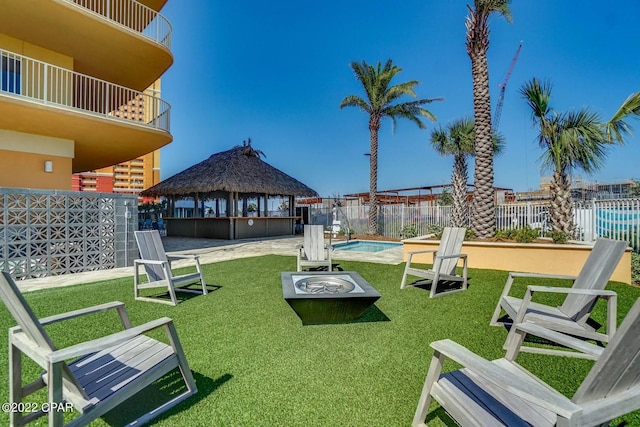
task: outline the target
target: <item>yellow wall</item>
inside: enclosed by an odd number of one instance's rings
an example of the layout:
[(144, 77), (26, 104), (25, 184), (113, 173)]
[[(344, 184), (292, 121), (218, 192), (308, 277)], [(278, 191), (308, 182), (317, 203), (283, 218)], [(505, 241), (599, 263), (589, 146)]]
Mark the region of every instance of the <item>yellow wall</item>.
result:
[(73, 70), (74, 59), (70, 57), (23, 41), (0, 33), (0, 48), (41, 61), (64, 68), (71, 70)]
[[(2, 163), (0, 170), (0, 186), (7, 187), (14, 187), (71, 190), (71, 181), (72, 161), (74, 153), (74, 141), (10, 131), (0, 130), (0, 156)], [(53, 173), (44, 172), (44, 161), (53, 161)]]
[[(465, 241), (462, 248), (462, 253), (468, 254), (468, 268), (491, 269), (509, 271), (542, 273), (550, 274), (577, 275), (582, 268), (592, 248), (588, 245), (554, 244), (528, 244), (489, 242), (469, 242)], [(631, 284), (631, 252), (629, 248), (624, 254), (610, 280)], [(440, 241), (419, 239), (415, 238), (404, 240), (404, 259), (407, 260), (409, 251), (437, 249)], [(433, 260), (432, 254), (420, 254), (413, 257), (412, 262), (431, 264)]]
[[(0, 186), (9, 187), (46, 189), (71, 190), (71, 182), (70, 178), (72, 169), (72, 158), (42, 154), (0, 150), (0, 158), (2, 158), (2, 168), (0, 168)], [(44, 165), (45, 161), (53, 161), (53, 173), (44, 172)]]

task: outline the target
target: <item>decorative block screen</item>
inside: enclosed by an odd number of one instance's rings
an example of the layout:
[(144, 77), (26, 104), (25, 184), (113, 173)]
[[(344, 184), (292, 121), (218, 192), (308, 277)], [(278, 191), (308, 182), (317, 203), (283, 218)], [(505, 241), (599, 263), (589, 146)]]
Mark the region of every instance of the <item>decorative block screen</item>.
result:
[(137, 197), (111, 194), (0, 188), (0, 270), (8, 272), (17, 280), (80, 272), (115, 268), (130, 265), (136, 256), (133, 232), (137, 222)]

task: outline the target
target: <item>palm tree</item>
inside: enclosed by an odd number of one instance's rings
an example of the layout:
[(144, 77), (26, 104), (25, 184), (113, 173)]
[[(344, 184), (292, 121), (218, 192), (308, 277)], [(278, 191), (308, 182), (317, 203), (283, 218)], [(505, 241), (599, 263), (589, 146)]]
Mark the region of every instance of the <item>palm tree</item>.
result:
[(488, 19), (491, 14), (496, 13), (511, 22), (511, 15), (509, 7), (510, 0), (474, 0), (474, 7), (467, 5), (469, 13), (466, 19), (466, 49), (471, 60), (473, 87), (474, 119), (476, 126), (476, 157), (474, 177), (475, 188), (473, 201), (472, 228), (478, 238), (489, 238), (494, 233), (496, 224), (494, 203), (493, 184), (494, 173), (493, 168), (492, 132), (487, 55), (489, 44), (489, 28)]
[(524, 84), (520, 91), (531, 109), (533, 122), (539, 129), (538, 142), (544, 151), (541, 157), (543, 168), (553, 169), (553, 176), (550, 194), (551, 198), (550, 213), (552, 229), (572, 236), (574, 231), (573, 210), (570, 188), (570, 175), (573, 170), (580, 169), (589, 174), (598, 170), (603, 164), (610, 146), (615, 142), (624, 143), (624, 137), (631, 134), (631, 126), (624, 120), (630, 115), (640, 116), (640, 92), (630, 96), (608, 122), (603, 123), (598, 115), (585, 108), (575, 112), (560, 113), (550, 108), (551, 86), (550, 82), (541, 82), (535, 78)]
[(430, 120), (435, 120), (435, 115), (421, 106), (443, 98), (423, 99), (393, 104), (404, 94), (416, 98), (414, 87), (420, 83), (416, 81), (411, 81), (392, 86), (389, 85), (394, 76), (402, 71), (389, 58), (383, 67), (379, 61), (376, 67), (368, 64), (363, 60), (362, 63), (352, 62), (350, 66), (354, 72), (357, 79), (362, 85), (365, 91), (366, 99), (353, 95), (346, 96), (340, 104), (340, 108), (350, 106), (357, 107), (369, 114), (370, 148), (370, 193), (368, 234), (377, 234), (377, 201), (376, 197), (377, 189), (378, 141), (378, 132), (383, 118), (388, 117), (392, 118), (394, 129), (396, 125), (396, 118), (404, 118), (414, 122), (421, 130), (427, 127), (421, 119), (422, 116)]
[[(463, 118), (453, 122), (446, 130), (441, 127), (431, 132), (431, 142), (433, 147), (441, 156), (454, 155), (454, 162), (452, 176), (453, 199), (452, 212), (452, 225), (455, 227), (466, 227), (468, 223), (467, 186), (468, 177), (467, 156), (475, 156), (475, 133), (473, 120), (469, 118)], [(493, 150), (495, 154), (501, 152), (504, 146), (504, 140), (502, 136), (498, 135), (494, 135), (493, 140)]]

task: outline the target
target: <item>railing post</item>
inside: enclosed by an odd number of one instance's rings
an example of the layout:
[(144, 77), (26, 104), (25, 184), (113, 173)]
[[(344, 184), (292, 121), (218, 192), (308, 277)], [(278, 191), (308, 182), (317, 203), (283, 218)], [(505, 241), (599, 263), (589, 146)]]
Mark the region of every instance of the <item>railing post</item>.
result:
[(595, 240), (599, 235), (597, 227), (597, 214), (596, 199), (592, 199), (591, 203), (592, 219), (592, 237), (591, 235), (592, 240)]

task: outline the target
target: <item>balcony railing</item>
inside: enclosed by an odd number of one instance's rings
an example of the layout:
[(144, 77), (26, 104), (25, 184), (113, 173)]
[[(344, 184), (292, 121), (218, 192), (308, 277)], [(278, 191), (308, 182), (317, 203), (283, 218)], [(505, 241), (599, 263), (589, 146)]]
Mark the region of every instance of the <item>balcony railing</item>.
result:
[(0, 95), (6, 95), (31, 101), (100, 116), (110, 119), (126, 121), (135, 121), (153, 128), (170, 131), (170, 105), (160, 98), (72, 71), (0, 49)]
[(154, 10), (134, 0), (64, 0), (65, 2), (70, 3), (94, 13), (123, 26), (157, 42), (169, 49), (171, 48), (171, 36), (172, 28), (170, 23), (165, 17)]

